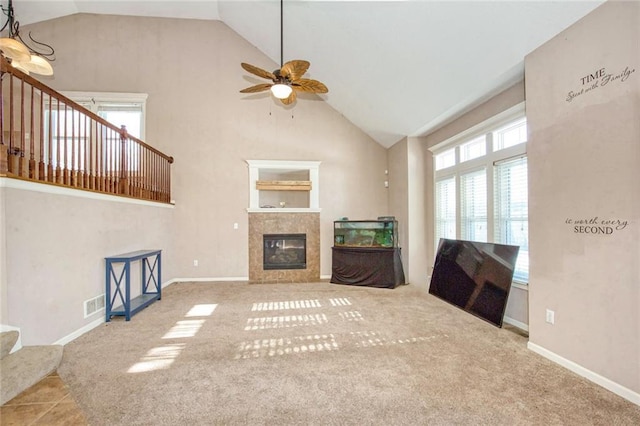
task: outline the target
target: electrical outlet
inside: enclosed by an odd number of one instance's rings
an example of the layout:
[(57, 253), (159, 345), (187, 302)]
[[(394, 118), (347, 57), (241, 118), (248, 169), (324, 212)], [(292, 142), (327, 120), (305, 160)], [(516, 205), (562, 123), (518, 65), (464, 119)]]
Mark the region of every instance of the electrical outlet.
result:
[(193, 266), (196, 267), (198, 266), (198, 260), (194, 260), (193, 262)]
[(546, 312), (546, 322), (550, 324), (554, 324), (555, 322), (555, 313), (553, 310), (547, 309)]
[(233, 229), (236, 229), (237, 230), (239, 226), (238, 227), (238, 223), (234, 223), (233, 225)]

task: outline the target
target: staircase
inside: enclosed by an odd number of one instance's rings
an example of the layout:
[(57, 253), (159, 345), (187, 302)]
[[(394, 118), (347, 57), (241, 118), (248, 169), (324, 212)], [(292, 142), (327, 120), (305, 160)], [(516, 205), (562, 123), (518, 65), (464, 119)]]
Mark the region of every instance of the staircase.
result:
[(19, 337), (19, 331), (12, 330), (0, 333), (0, 405), (3, 405), (57, 369), (62, 359), (63, 349), (62, 345), (27, 346), (11, 353)]

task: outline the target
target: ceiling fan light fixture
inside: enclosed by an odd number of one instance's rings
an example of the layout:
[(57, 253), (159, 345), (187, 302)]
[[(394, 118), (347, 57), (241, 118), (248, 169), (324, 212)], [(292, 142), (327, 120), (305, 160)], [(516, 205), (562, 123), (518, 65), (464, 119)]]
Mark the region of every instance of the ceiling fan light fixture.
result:
[(278, 98), (279, 99), (285, 99), (289, 97), (293, 89), (288, 85), (280, 83), (276, 84), (274, 84), (270, 89), (274, 97)]

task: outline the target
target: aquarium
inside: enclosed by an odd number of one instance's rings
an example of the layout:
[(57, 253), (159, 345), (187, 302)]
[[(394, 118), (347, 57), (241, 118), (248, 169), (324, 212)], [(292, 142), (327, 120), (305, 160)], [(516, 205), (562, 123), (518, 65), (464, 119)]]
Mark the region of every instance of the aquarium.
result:
[(393, 219), (380, 219), (376, 220), (342, 220), (334, 221), (334, 247), (391, 248), (398, 247), (397, 228), (398, 228), (397, 221)]

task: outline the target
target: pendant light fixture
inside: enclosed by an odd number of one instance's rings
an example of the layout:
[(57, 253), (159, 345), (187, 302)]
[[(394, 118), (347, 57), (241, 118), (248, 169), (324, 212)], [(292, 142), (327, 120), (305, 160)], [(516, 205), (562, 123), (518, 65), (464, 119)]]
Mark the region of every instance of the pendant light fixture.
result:
[(4, 57), (9, 59), (13, 67), (22, 71), (27, 74), (32, 73), (47, 76), (53, 75), (53, 69), (49, 61), (55, 61), (55, 51), (50, 45), (37, 41), (29, 34), (30, 42), (40, 47), (37, 49), (28, 45), (21, 36), (20, 31), (20, 24), (15, 18), (12, 0), (9, 0), (7, 8), (0, 6), (3, 14), (6, 16), (6, 20), (0, 29), (0, 33), (8, 31), (7, 36), (0, 38), (0, 51)]

